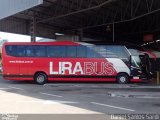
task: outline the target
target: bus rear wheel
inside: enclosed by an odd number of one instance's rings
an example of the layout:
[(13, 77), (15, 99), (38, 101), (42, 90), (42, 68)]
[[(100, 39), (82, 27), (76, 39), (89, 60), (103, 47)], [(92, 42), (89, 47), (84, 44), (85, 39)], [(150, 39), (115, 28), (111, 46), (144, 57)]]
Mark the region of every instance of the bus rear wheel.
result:
[(34, 75), (36, 76), (34, 78), (36, 83), (40, 85), (42, 85), (46, 83), (47, 81), (47, 75), (44, 73), (40, 72)]
[(120, 73), (117, 77), (117, 82), (120, 84), (125, 84), (129, 82), (129, 76), (128, 75), (124, 73)]

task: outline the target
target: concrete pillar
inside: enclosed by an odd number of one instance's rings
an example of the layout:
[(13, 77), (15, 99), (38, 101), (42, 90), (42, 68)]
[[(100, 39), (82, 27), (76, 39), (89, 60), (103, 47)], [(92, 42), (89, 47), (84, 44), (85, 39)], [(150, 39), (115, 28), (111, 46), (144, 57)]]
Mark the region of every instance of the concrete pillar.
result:
[(82, 41), (83, 37), (83, 29), (79, 29), (79, 41)]
[(113, 42), (115, 42), (115, 24), (113, 22)]
[(157, 85), (159, 85), (160, 83), (160, 72), (158, 70), (157, 72)]
[(31, 21), (30, 28), (31, 42), (36, 42), (36, 19), (35, 15), (34, 15)]

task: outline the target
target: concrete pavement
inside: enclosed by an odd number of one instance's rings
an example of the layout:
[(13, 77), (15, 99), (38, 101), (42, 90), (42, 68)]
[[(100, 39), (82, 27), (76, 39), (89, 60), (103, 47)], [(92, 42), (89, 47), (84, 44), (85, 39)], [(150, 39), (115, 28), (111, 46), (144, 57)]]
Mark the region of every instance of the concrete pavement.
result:
[(43, 86), (34, 84), (27, 82), (5, 81), (1, 79), (0, 82), (0, 113), (29, 114), (71, 114), (69, 115), (77, 114), (90, 115), (88, 114), (95, 115), (102, 115), (104, 119), (103, 115), (107, 115), (108, 119), (111, 117), (109, 114), (143, 114), (159, 114), (160, 108), (160, 88), (146, 88), (138, 89), (139, 85), (135, 84), (127, 85), (109, 84), (105, 83), (100, 84), (92, 83), (84, 84), (86, 83), (53, 83), (47, 84)]

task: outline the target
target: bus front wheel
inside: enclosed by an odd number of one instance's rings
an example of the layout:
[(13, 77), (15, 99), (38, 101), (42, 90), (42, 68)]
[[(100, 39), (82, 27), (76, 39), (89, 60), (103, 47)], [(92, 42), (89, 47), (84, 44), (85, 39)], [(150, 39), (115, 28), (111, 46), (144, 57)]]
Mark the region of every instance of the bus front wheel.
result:
[(47, 75), (44, 73), (40, 72), (36, 74), (35, 75), (35, 82), (40, 85), (42, 85), (46, 83), (47, 81)]
[(128, 75), (124, 73), (120, 73), (117, 77), (117, 82), (120, 84), (125, 84), (129, 82), (129, 76)]

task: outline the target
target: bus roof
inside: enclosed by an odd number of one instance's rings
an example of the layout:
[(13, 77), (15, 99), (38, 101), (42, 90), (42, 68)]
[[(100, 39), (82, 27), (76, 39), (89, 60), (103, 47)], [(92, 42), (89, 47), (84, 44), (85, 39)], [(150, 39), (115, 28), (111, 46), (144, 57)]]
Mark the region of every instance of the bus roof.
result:
[(54, 41), (52, 42), (5, 42), (4, 45), (69, 45), (67, 46), (76, 45), (81, 45), (75, 42), (69, 41)]

